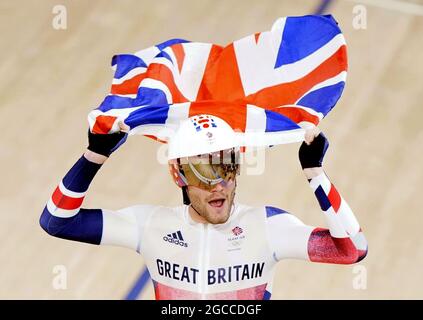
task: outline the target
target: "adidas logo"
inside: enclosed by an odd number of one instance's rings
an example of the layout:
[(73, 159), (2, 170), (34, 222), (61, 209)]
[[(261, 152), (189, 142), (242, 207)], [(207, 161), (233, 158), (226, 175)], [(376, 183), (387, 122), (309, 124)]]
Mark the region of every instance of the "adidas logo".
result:
[(188, 245), (184, 240), (181, 232), (179, 231), (173, 233), (165, 235), (163, 238), (164, 241), (168, 242), (185, 247), (188, 247)]

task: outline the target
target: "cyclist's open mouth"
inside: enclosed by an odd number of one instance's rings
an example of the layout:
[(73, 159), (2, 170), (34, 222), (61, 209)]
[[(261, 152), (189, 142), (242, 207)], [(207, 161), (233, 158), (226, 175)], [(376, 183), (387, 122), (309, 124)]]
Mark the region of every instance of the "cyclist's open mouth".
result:
[(210, 206), (214, 207), (215, 208), (219, 208), (223, 207), (225, 200), (224, 198), (218, 198), (220, 199), (215, 199), (208, 202)]

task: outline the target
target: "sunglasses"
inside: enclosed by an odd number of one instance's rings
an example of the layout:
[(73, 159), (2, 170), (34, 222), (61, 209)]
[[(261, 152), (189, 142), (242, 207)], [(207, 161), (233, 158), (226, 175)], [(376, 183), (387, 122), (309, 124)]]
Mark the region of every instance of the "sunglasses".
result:
[(183, 158), (179, 158), (169, 164), (171, 173), (177, 185), (181, 187), (186, 186), (193, 186), (208, 190), (213, 189), (217, 184), (221, 183), (225, 184), (235, 180), (235, 177), (240, 173), (239, 156), (239, 151), (234, 148), (224, 150), (207, 154)]

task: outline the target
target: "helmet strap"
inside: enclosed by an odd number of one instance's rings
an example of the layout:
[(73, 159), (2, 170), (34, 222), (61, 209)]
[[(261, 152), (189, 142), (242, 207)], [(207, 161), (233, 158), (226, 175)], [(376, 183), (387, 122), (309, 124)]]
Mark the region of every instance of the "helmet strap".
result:
[(182, 187), (183, 201), (184, 204), (186, 205), (190, 205), (191, 203), (190, 199), (189, 198), (187, 190), (187, 186), (183, 186), (185, 187)]

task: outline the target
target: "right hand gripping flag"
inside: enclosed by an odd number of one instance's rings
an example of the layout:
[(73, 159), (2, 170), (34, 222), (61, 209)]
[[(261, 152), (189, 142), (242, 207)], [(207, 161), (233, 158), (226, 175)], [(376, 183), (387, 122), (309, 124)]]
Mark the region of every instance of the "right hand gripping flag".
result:
[(334, 107), (341, 95), (345, 84), (347, 67), (347, 57), (345, 39), (332, 16), (309, 15), (298, 17), (284, 17), (277, 20), (270, 31), (259, 32), (236, 41), (224, 47), (215, 44), (192, 42), (179, 39), (173, 39), (133, 54), (121, 54), (113, 57), (112, 64), (115, 72), (111, 90), (99, 107), (89, 113), (88, 117), (91, 131), (104, 134), (119, 131), (118, 121), (123, 121), (130, 129), (130, 134), (141, 134), (163, 142), (167, 141), (183, 119), (202, 113), (215, 115), (225, 120), (237, 132), (242, 146), (263, 146), (302, 141), (304, 137), (305, 128), (318, 124)]

